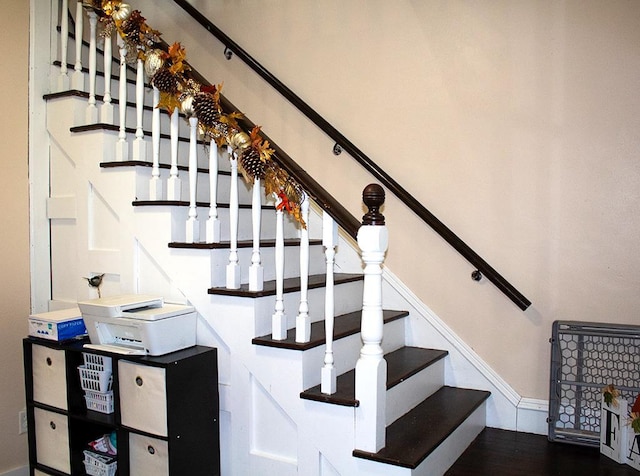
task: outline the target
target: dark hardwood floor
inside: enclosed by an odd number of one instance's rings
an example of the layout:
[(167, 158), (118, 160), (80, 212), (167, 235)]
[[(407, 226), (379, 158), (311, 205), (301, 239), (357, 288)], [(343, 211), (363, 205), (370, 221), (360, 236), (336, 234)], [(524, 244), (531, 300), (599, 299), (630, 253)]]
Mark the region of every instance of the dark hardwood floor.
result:
[(451, 467), (445, 476), (597, 476), (640, 476), (639, 472), (627, 465), (620, 464), (600, 454), (599, 449), (565, 443), (549, 442), (546, 436), (512, 432), (498, 429), (486, 428), (476, 439), (456, 463)]

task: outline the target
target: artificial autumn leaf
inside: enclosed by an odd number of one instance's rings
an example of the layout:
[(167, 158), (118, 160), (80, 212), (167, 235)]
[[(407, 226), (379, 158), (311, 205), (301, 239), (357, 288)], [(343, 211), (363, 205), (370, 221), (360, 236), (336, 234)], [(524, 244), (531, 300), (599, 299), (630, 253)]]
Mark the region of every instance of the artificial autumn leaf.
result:
[(159, 101), (156, 107), (159, 108), (163, 108), (168, 111), (171, 116), (176, 108), (180, 109), (181, 104), (177, 95), (167, 92), (160, 91)]
[(214, 85), (204, 85), (200, 88), (202, 92), (206, 92), (212, 94), (214, 94), (217, 90), (216, 86)]
[(180, 42), (176, 42), (168, 48), (168, 54), (169, 58), (172, 64), (169, 70), (174, 74), (178, 74), (190, 69), (190, 67), (184, 62), (186, 58), (186, 52), (185, 48), (181, 46)]
[(611, 384), (606, 386), (603, 390), (603, 394), (604, 400), (607, 405), (611, 405), (613, 403), (614, 406), (617, 406), (617, 402), (616, 399), (619, 395), (619, 391)]
[(640, 413), (631, 413), (631, 418), (632, 418), (631, 422), (631, 426), (634, 431), (636, 434), (640, 434)]

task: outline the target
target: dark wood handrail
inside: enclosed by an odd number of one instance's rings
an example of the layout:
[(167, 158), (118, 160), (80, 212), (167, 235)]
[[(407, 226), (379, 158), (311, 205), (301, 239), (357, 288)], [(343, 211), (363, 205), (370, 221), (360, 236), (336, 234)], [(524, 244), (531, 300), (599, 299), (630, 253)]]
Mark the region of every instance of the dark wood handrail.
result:
[[(485, 277), (490, 281), (522, 310), (526, 310), (532, 303), (431, 212), (341, 133), (291, 90), (265, 68), (186, 0), (173, 0), (183, 9), (222, 43), (230, 51), (239, 58), (298, 109), (359, 163), (391, 192), (395, 195), (467, 260)], [(292, 165), (296, 168), (291, 171), (296, 179), (303, 177), (312, 180), (292, 159), (284, 154), (288, 158), (281, 163), (284, 167)], [(274, 145), (278, 154), (282, 151)], [(347, 227), (348, 233), (352, 231)]]

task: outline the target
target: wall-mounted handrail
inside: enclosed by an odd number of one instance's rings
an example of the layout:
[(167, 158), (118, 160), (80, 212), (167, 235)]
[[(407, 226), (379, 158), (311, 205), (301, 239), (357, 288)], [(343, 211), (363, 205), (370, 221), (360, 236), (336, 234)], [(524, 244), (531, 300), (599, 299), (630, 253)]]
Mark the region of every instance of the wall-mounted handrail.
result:
[(532, 303), (441, 221), (417, 200), (404, 188), (341, 133), (277, 78), (272, 74), (186, 0), (173, 0), (183, 9), (221, 42), (225, 45), (225, 51), (230, 51), (245, 63), (331, 138), (339, 146), (350, 155), (380, 182), (386, 188), (402, 201), (421, 219), (426, 223), (466, 259), (485, 277), (490, 281), (522, 310), (526, 310)]

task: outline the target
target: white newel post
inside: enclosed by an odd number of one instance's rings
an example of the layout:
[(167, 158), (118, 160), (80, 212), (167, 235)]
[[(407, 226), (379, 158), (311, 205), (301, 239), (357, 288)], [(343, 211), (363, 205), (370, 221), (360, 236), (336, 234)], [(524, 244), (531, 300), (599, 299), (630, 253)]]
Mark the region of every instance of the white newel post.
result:
[(229, 147), (228, 150), (231, 176), (230, 181), (229, 217), (230, 235), (230, 246), (229, 261), (226, 268), (226, 288), (231, 289), (239, 289), (241, 278), (238, 254), (238, 246), (237, 242), (238, 236), (239, 202), (238, 193), (238, 167), (237, 156)]
[(82, 49), (83, 27), (84, 20), (83, 17), (83, 9), (82, 0), (79, 0), (76, 5), (75, 26), (75, 57), (74, 72), (71, 79), (71, 84), (73, 89), (81, 91), (84, 91), (85, 87), (85, 75), (82, 69)]
[(127, 70), (126, 61), (127, 50), (126, 45), (120, 36), (121, 35), (117, 35), (117, 42), (119, 50), (120, 65), (119, 70), (119, 94), (118, 98), (119, 106), (119, 129), (118, 140), (116, 143), (116, 151), (115, 156), (117, 161), (128, 161), (129, 157), (129, 152), (126, 129), (126, 113), (127, 109), (126, 105), (127, 99), (127, 87), (126, 74)]
[(279, 196), (276, 201), (276, 229), (275, 252), (275, 268), (276, 290), (276, 298), (274, 312), (272, 316), (272, 338), (275, 340), (285, 340), (287, 337), (287, 319), (285, 314), (284, 301), (284, 213), (281, 204), (282, 200)]
[(367, 452), (377, 452), (385, 446), (386, 377), (387, 369), (381, 345), (383, 336), (382, 283), (382, 265), (388, 244), (388, 234), (383, 215), (378, 211), (384, 202), (384, 190), (378, 184), (370, 184), (363, 190), (363, 200), (369, 211), (363, 218), (363, 224), (358, 232), (357, 239), (365, 266), (361, 331), (363, 346), (356, 367), (355, 397), (360, 403), (356, 410), (356, 448)]
[(160, 147), (160, 110), (158, 107), (160, 96), (159, 90), (154, 85), (152, 89), (153, 93), (152, 129), (152, 176), (150, 180), (150, 185), (149, 200), (162, 200), (162, 183), (160, 175), (159, 157)]
[(112, 54), (112, 38), (107, 35), (104, 39), (103, 57), (104, 61), (104, 83), (105, 81), (103, 103), (100, 110), (100, 122), (107, 124), (113, 124), (114, 120), (114, 110), (112, 102), (111, 91), (112, 69), (112, 63), (113, 59)]
[(98, 109), (96, 105), (96, 97), (95, 93), (96, 87), (97, 50), (97, 15), (92, 9), (88, 12), (90, 28), (89, 64), (89, 96), (86, 114), (86, 122), (89, 124), (93, 124), (98, 122)]
[(221, 239), (220, 221), (218, 217), (217, 204), (217, 200), (218, 178), (220, 149), (217, 145), (214, 139), (211, 139), (209, 147), (209, 178), (210, 202), (209, 215), (206, 224), (206, 243), (219, 243)]
[(147, 145), (144, 137), (143, 122), (144, 100), (144, 68), (142, 59), (137, 59), (136, 78), (136, 126), (135, 139), (133, 143), (133, 160), (140, 161), (146, 161), (146, 147)]
[(178, 150), (179, 128), (179, 112), (178, 108), (174, 108), (170, 121), (170, 153), (171, 157), (170, 174), (167, 184), (167, 200), (181, 200), (181, 180), (179, 177), (178, 164)]
[(69, 27), (69, 23), (68, 19), (69, 15), (68, 8), (68, 0), (62, 0), (60, 22), (61, 31), (60, 38), (60, 58), (61, 64), (60, 73), (58, 77), (57, 90), (60, 91), (65, 91), (69, 89), (70, 83), (70, 79), (68, 73), (68, 47)]
[(335, 250), (337, 243), (337, 224), (325, 210), (323, 213), (323, 245), (325, 248), (326, 266), (325, 309), (324, 313), (326, 344), (324, 361), (324, 365), (321, 372), (321, 392), (325, 394), (332, 394), (336, 392), (337, 375), (334, 364), (333, 345), (334, 321), (334, 274)]
[(309, 255), (309, 233), (308, 228), (309, 218), (309, 198), (305, 192), (301, 205), (301, 214), (302, 220), (308, 225), (300, 230), (300, 301), (298, 314), (296, 317), (296, 335), (295, 340), (299, 343), (305, 343), (310, 341), (311, 324), (309, 315), (308, 294)]
[(260, 244), (261, 222), (262, 207), (261, 200), (261, 180), (255, 177), (252, 192), (252, 251), (251, 264), (249, 270), (249, 291), (263, 291), (264, 271), (261, 263)]
[(196, 243), (199, 239), (199, 226), (197, 218), (197, 204), (196, 202), (197, 192), (197, 135), (198, 119), (195, 117), (189, 117), (190, 131), (189, 150), (188, 165), (189, 187), (189, 206), (188, 217), (186, 225), (186, 243)]

